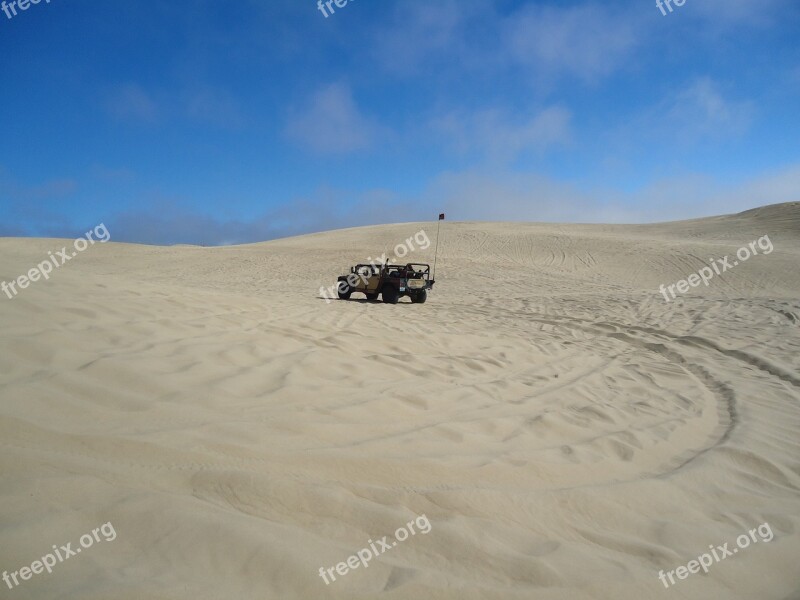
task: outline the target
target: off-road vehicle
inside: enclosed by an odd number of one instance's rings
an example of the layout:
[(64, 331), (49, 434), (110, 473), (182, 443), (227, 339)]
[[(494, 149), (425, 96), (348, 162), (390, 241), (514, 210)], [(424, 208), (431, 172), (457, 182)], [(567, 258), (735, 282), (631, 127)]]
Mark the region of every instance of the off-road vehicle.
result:
[(340, 299), (349, 299), (352, 293), (356, 292), (365, 294), (368, 300), (376, 300), (380, 294), (384, 303), (396, 304), (402, 296), (408, 296), (413, 303), (424, 303), (427, 299), (428, 290), (432, 289), (435, 282), (430, 275), (430, 264), (409, 263), (404, 265), (384, 264), (360, 264), (350, 268), (350, 274), (338, 277), (338, 295)]

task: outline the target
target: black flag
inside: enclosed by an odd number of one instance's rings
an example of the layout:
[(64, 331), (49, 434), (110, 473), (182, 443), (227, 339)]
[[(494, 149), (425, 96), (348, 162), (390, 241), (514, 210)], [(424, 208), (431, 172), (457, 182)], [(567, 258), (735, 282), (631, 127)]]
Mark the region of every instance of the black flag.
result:
[(443, 213), (439, 214), (439, 220), (442, 221), (440, 220), (445, 220), (445, 215), (446, 214)]

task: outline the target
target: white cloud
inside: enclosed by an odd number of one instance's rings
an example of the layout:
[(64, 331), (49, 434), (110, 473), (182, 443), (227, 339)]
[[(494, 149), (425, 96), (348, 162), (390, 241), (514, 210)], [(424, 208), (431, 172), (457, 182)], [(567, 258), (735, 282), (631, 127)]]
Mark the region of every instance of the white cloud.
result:
[(322, 154), (333, 153), (348, 153), (369, 148), (382, 130), (377, 123), (362, 114), (355, 102), (349, 87), (340, 83), (335, 83), (316, 91), (305, 107), (299, 110), (295, 109), (290, 115), (286, 129), (287, 136), (296, 143)]

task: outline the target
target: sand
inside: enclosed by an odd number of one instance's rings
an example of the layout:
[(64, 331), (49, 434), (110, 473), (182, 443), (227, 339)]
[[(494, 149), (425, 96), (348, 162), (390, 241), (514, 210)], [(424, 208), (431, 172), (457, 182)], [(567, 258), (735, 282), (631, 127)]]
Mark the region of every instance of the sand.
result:
[[(12, 299), (0, 297), (0, 570), (14, 571), (109, 521), (117, 534), (10, 590), (0, 581), (0, 598), (31, 599), (485, 599), (800, 598), (800, 202), (708, 219), (643, 226), (444, 222), (435, 289), (425, 305), (322, 300), (318, 288), (331, 285), (346, 266), (377, 256), (423, 229), (434, 239), (435, 222), (355, 228), (237, 247), (152, 247), (113, 243), (97, 244)], [(766, 234), (775, 246), (771, 255), (760, 254), (668, 303), (658, 291)], [(765, 522), (775, 535), (665, 589), (657, 573), (675, 568)], [(423, 514), (432, 530), (412, 537), (327, 586), (318, 574)], [(14, 279), (71, 241), (0, 238), (0, 281)], [(410, 255), (416, 261), (433, 260), (433, 245)]]

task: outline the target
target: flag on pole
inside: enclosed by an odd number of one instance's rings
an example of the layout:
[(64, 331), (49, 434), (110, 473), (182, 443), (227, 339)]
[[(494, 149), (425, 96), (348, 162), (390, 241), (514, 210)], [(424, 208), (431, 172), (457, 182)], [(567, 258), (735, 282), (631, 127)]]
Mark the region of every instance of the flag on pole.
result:
[(445, 220), (445, 215), (446, 214), (443, 213), (439, 214), (439, 220), (442, 221), (440, 220)]

